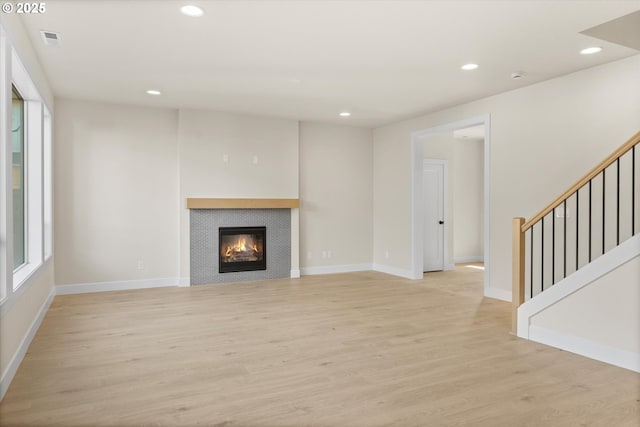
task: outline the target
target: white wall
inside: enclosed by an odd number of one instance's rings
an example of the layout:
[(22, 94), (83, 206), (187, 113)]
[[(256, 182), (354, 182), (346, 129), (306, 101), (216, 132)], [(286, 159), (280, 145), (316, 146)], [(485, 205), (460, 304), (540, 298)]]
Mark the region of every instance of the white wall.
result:
[[(310, 123), (201, 110), (168, 110), (59, 99), (56, 121), (55, 165), (56, 234), (64, 237), (56, 240), (56, 284), (62, 285), (174, 278), (189, 282), (189, 213), (185, 199), (192, 197), (271, 198), (298, 198), (300, 191), (302, 200), (301, 214), (303, 268), (370, 268), (372, 255), (372, 158), (371, 131), (360, 128)], [(144, 269), (138, 270), (138, 261), (143, 261)]]
[[(123, 281), (178, 277), (178, 210), (177, 114), (174, 110), (157, 109), (58, 99), (56, 105), (54, 157), (55, 171), (54, 187), (55, 221), (56, 285), (87, 283)], [(143, 268), (139, 269), (139, 260)]]
[(372, 174), (372, 161), (373, 151), (371, 130), (361, 128), (302, 122), (300, 130), (300, 187), (301, 207), (300, 211), (301, 243), (301, 263), (303, 274), (337, 271), (341, 267), (345, 269), (371, 269), (372, 249), (372, 205), (373, 201)]
[[(180, 110), (179, 115), (180, 178), (181, 196), (188, 197), (293, 198), (298, 198), (298, 121), (201, 110)], [(228, 161), (223, 161), (226, 154)], [(253, 163), (256, 156), (258, 163)]]
[(298, 198), (298, 125), (296, 121), (254, 117), (199, 110), (170, 110), (71, 100), (58, 100), (55, 127), (55, 182), (56, 236), (56, 284), (61, 285), (165, 279), (176, 281), (189, 277), (189, 233), (186, 197), (231, 197)]
[(51, 303), (54, 295), (54, 264), (50, 262), (44, 265), (35, 276), (29, 279), (29, 282), (22, 285), (20, 298), (13, 302), (9, 310), (3, 313), (0, 323), (0, 395), (1, 399), (16, 371)]
[(454, 262), (463, 262), (467, 260), (481, 260), (483, 256), (484, 200), (483, 178), (484, 174), (483, 161), (483, 140), (455, 140), (453, 147), (455, 166), (452, 185), (454, 201), (453, 220), (453, 256)]
[[(13, 376), (37, 329), (39, 321), (46, 311), (51, 300), (54, 283), (54, 263), (50, 260), (44, 263), (16, 292), (7, 298), (0, 309), (0, 400)], [(25, 32), (18, 15), (0, 14), (0, 24), (5, 28), (10, 43), (16, 50), (28, 73), (50, 111), (54, 115), (53, 95), (43, 69), (41, 68), (28, 36)], [(0, 59), (0, 67), (6, 67), (0, 75), (7, 75), (9, 62), (5, 59), (11, 56), (7, 50), (7, 56)], [(14, 261), (5, 258), (3, 265), (12, 265)], [(1, 162), (6, 160), (5, 155), (0, 155)], [(4, 270), (2, 274), (11, 274), (11, 271)], [(0, 253), (7, 254), (3, 249)], [(0, 217), (6, 217), (1, 213)], [(0, 280), (3, 286), (4, 281)]]
[[(260, 198), (298, 198), (299, 193), (298, 174), (298, 121), (201, 110), (180, 110), (178, 130), (180, 184), (180, 273), (183, 280), (189, 276), (189, 212), (186, 208), (186, 199), (201, 197)], [(223, 160), (226, 154), (228, 161)]]
[[(484, 115), (491, 114), (490, 165), (490, 281), (489, 286), (505, 294), (511, 290), (511, 219), (516, 216), (530, 217), (640, 129), (640, 55), (582, 71), (548, 81), (374, 130), (374, 262), (385, 265), (387, 270), (411, 274), (411, 133), (417, 131)], [(389, 258), (384, 257), (387, 250), (391, 252)]]
[(373, 137), (374, 144), (373, 163), (373, 186), (374, 190), (373, 203), (373, 259), (376, 269), (385, 271), (389, 273), (411, 277), (411, 164), (410, 133), (414, 130), (410, 125), (400, 129), (394, 126), (375, 129)]

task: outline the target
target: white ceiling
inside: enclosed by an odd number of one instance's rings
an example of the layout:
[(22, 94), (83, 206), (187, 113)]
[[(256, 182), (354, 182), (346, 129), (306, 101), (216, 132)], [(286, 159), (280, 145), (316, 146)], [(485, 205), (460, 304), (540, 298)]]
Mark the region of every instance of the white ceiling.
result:
[[(257, 0), (193, 0), (206, 11), (202, 18), (188, 18), (177, 11), (190, 1), (48, 0), (45, 14), (21, 16), (57, 97), (175, 108), (199, 108), (373, 127), (492, 95), (639, 53), (635, 49), (581, 34), (586, 30), (640, 9), (640, 1), (543, 1), (479, 1)], [(61, 32), (62, 47), (44, 47), (39, 30)], [(578, 51), (593, 44), (605, 48), (599, 55), (583, 56)], [(460, 71), (461, 64), (476, 62), (481, 66), (472, 72)], [(146, 89), (161, 89), (162, 96), (147, 96)], [(513, 71), (525, 72), (526, 77), (516, 80), (510, 79)], [(348, 109), (353, 115), (344, 119), (337, 114)]]

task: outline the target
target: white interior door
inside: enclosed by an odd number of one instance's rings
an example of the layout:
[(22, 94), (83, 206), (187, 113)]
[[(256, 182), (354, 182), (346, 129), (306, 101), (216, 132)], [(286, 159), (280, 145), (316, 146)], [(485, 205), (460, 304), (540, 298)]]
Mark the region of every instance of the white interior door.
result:
[(424, 265), (423, 272), (444, 270), (444, 174), (445, 164), (441, 161), (433, 161), (425, 160), (423, 170), (423, 202), (425, 215), (424, 218)]

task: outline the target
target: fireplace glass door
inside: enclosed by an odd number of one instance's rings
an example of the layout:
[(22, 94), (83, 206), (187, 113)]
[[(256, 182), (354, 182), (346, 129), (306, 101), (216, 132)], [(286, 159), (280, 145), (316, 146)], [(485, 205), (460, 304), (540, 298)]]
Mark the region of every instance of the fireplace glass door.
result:
[(219, 273), (261, 270), (266, 270), (266, 227), (219, 227)]

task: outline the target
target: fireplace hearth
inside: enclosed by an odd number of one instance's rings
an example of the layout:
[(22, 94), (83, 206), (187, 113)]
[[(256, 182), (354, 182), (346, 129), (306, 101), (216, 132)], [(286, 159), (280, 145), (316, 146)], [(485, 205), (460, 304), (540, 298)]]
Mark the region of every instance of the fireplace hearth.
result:
[(218, 251), (219, 257), (219, 273), (239, 272), (244, 271), (266, 270), (266, 227), (219, 227), (219, 247)]

